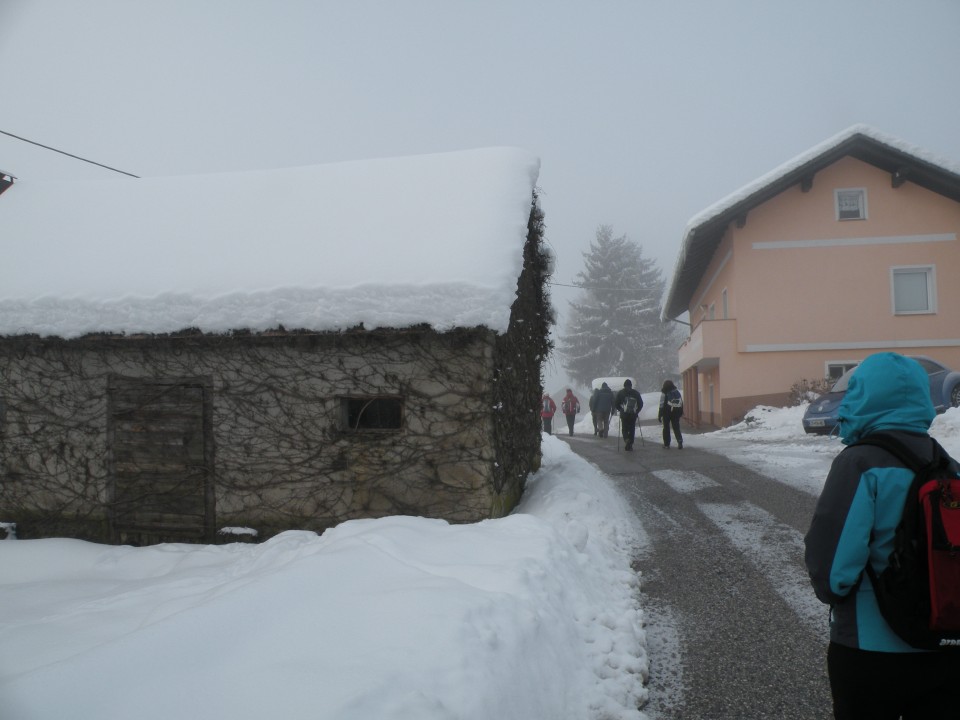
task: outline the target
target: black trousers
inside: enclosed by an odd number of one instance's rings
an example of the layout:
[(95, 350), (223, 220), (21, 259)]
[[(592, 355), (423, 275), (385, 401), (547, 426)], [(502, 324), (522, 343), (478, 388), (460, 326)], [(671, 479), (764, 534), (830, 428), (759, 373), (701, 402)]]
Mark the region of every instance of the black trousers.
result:
[(865, 651), (830, 642), (827, 655), (829, 676), (834, 707), (834, 717), (838, 720), (951, 720), (960, 717), (960, 707), (957, 696), (957, 686), (960, 675), (960, 652), (955, 651), (914, 653), (890, 653)]
[(620, 413), (621, 434), (625, 442), (631, 444), (634, 442), (637, 418), (637, 415), (628, 413)]
[(541, 416), (543, 428), (542, 430), (548, 434), (552, 434), (552, 416), (550, 417)]
[(576, 416), (576, 414), (566, 414), (565, 416), (567, 423), (570, 436), (574, 434), (574, 427)]
[(680, 417), (662, 416), (663, 432), (662, 436), (664, 446), (669, 446), (671, 443), (671, 428), (672, 426), (673, 434), (679, 446), (683, 444), (683, 440), (680, 429)]

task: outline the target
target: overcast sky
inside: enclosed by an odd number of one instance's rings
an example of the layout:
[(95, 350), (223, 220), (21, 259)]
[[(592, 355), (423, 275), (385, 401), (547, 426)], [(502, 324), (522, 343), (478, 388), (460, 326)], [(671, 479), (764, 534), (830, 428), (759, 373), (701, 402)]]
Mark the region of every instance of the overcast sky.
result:
[[(507, 145), (528, 149), (542, 158), (540, 184), (549, 240), (557, 257), (555, 282), (572, 283), (600, 223), (640, 243), (670, 278), (687, 221), (700, 211), (768, 171), (853, 124), (865, 123), (954, 162), (960, 162), (960, 3), (955, 0), (614, 0), (0, 0), (0, 129), (131, 173), (150, 176), (246, 170)], [(0, 135), (0, 168), (24, 180), (104, 177), (112, 172)], [(556, 287), (553, 296), (561, 314), (576, 291)]]

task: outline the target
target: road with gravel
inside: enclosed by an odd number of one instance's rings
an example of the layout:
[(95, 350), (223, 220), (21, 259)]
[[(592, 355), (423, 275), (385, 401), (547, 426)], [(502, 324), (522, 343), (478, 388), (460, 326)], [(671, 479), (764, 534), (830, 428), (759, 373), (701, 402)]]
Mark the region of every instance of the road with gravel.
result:
[(696, 436), (688, 436), (684, 450), (662, 448), (656, 427), (645, 426), (631, 453), (614, 436), (602, 439), (590, 435), (560, 436), (575, 451), (613, 479), (631, 503), (643, 529), (643, 546), (633, 564), (640, 574), (650, 664), (649, 701), (644, 711), (651, 720), (816, 720), (832, 716), (825, 662), (828, 610), (814, 598), (803, 565), (803, 539), (816, 497), (754, 472), (722, 456), (696, 449)]

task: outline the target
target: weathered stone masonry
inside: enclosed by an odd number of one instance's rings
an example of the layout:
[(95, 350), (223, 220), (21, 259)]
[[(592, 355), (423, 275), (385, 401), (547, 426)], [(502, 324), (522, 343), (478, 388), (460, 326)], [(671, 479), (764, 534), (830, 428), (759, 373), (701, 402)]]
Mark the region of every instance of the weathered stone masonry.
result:
[[(257, 529), (261, 540), (289, 528), (320, 530), (348, 519), (410, 513), (465, 523), (508, 513), (520, 497), (527, 474), (539, 467), (539, 422), (535, 410), (540, 394), (540, 363), (546, 354), (550, 311), (545, 290), (547, 263), (542, 247), (542, 216), (534, 205), (524, 263), (508, 331), (501, 335), (482, 327), (440, 333), (428, 328), (330, 333), (288, 332), (128, 337), (94, 336), (70, 340), (24, 336), (0, 338), (0, 521), (17, 523), (18, 537), (68, 536), (111, 542), (214, 541), (218, 527), (241, 526)], [(402, 408), (399, 427), (385, 429), (347, 428), (345, 409), (356, 398), (385, 398)]]

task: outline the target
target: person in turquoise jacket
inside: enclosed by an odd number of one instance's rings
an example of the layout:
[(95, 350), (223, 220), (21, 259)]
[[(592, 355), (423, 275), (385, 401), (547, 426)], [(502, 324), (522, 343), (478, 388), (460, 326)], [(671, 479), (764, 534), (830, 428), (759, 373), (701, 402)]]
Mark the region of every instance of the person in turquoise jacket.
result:
[[(805, 538), (805, 562), (816, 596), (831, 607), (830, 640), (826, 659), (836, 719), (865, 718), (876, 720), (907, 718), (960, 718), (955, 689), (960, 672), (960, 653), (920, 651), (910, 646), (892, 631), (879, 612), (873, 588), (864, 568), (869, 561), (879, 575), (886, 567), (913, 473), (888, 452), (876, 446), (846, 447), (833, 461)], [(848, 446), (874, 431), (891, 431), (921, 457), (930, 458), (933, 450), (927, 432), (936, 413), (929, 394), (929, 378), (919, 363), (902, 355), (887, 352), (870, 355), (853, 373), (839, 412), (841, 441)]]

